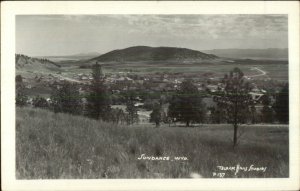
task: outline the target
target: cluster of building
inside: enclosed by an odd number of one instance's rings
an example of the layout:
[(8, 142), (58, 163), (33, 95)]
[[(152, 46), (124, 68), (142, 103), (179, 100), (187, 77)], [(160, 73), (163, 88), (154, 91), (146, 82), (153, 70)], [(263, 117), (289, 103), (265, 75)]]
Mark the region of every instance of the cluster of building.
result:
[[(141, 90), (145, 92), (173, 92), (177, 90), (182, 82), (188, 77), (181, 73), (156, 73), (141, 75), (137, 75), (136, 73), (128, 72), (119, 72), (117, 73), (106, 73), (104, 79), (110, 91), (114, 94), (118, 94), (130, 90), (137, 91)], [(187, 76), (193, 80), (195, 85), (197, 86), (198, 90), (204, 92), (204, 98), (211, 100), (215, 92), (224, 90), (224, 85), (219, 79), (208, 76), (202, 76), (201, 78), (198, 76)], [(61, 82), (67, 80), (59, 74), (49, 74), (47, 75), (37, 75), (34, 79), (35, 83), (28, 83), (26, 88), (30, 89), (34, 87), (37, 83), (43, 84), (47, 87), (52, 87), (59, 84)], [(72, 76), (72, 79), (77, 80), (81, 85), (81, 90), (85, 91), (86, 87), (86, 84), (89, 84), (93, 78), (91, 74), (86, 74), (80, 73)], [(261, 104), (263, 96), (267, 93), (265, 90), (258, 88), (253, 82), (252, 86), (254, 87), (250, 93), (250, 94), (257, 105)], [(142, 107), (145, 100), (138, 100), (136, 104), (137, 107)]]

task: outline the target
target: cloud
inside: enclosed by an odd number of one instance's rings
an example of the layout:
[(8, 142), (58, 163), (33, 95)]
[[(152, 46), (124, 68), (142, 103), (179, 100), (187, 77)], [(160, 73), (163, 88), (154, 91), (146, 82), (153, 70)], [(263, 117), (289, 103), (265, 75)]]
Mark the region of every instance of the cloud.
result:
[(260, 38), (262, 34), (278, 36), (278, 34), (283, 35), (287, 35), (287, 15), (230, 15), (225, 15), (53, 15), (25, 16), (29, 19), (33, 19), (46, 21), (77, 23), (94, 26), (123, 28), (124, 30), (128, 29), (128, 33), (132, 34), (136, 33), (145, 34), (165, 35), (166, 33), (175, 37), (189, 35), (193, 38), (199, 37), (199, 33), (204, 38), (235, 38), (233, 37), (242, 38), (256, 37)]
[(287, 17), (284, 15), (130, 15), (123, 18), (125, 23), (127, 18), (129, 26), (136, 29), (131, 31), (134, 31), (144, 33), (169, 33), (175, 36), (189, 35), (192, 37), (198, 37), (197, 34), (201, 34), (206, 38), (235, 38), (233, 37), (244, 38), (255, 37), (260, 38), (262, 34), (275, 35), (278, 33), (287, 33)]
[[(53, 50), (68, 52), (69, 53), (89, 50), (103, 52), (116, 48), (130, 46), (133, 44), (139, 45), (178, 46), (203, 49), (219, 47), (235, 47), (252, 48), (265, 46), (274, 47), (287, 47), (288, 19), (287, 15), (238, 15), (234, 14), (218, 15), (206, 15), (194, 14), (184, 15), (180, 14), (174, 15), (116, 15), (107, 14), (105, 15), (18, 15), (16, 18), (16, 35), (19, 52), (29, 52), (33, 55), (45, 51), (44, 55), (53, 54)], [(57, 45), (61, 45), (61, 49), (57, 49)]]

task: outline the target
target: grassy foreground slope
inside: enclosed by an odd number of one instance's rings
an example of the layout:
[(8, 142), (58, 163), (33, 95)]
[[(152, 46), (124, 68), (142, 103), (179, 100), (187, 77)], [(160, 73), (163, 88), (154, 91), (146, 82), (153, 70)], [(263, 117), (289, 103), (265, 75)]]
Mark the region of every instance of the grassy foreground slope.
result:
[[(222, 172), (216, 166), (234, 166), (239, 165), (245, 167), (252, 165), (256, 167), (267, 167), (266, 172), (256, 171), (243, 172), (239, 171), (235, 176), (233, 171), (226, 171), (225, 177), (289, 177), (288, 158), (288, 127), (246, 127), (241, 130), (245, 133), (240, 137), (241, 141), (236, 149), (232, 150), (232, 129), (229, 125), (213, 126), (203, 125), (203, 127), (195, 128), (164, 127), (158, 128), (143, 126), (128, 127), (115, 125), (66, 114), (56, 114), (46, 110), (26, 108), (17, 108), (16, 119), (16, 179), (28, 179), (75, 178), (189, 178), (194, 172), (205, 178), (212, 178), (214, 173)], [(149, 156), (169, 156), (171, 160), (175, 157), (185, 156), (189, 160), (158, 161), (140, 160), (136, 159), (143, 153)]]

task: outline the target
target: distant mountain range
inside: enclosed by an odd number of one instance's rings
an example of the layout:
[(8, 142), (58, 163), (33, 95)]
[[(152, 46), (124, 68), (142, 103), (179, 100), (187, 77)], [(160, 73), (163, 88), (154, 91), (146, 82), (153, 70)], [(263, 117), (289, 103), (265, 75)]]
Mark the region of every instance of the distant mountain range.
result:
[(66, 57), (95, 57), (101, 55), (100, 53), (96, 52), (89, 52), (87, 53), (81, 53), (69, 55), (63, 56)]
[(73, 61), (84, 60), (88, 60), (98, 56), (101, 55), (100, 53), (96, 52), (90, 52), (86, 53), (82, 53), (69, 55), (53, 56), (40, 56), (35, 58), (45, 58), (52, 61), (56, 62), (63, 61), (71, 61), (69, 60)]
[(287, 60), (288, 58), (288, 49), (280, 49), (274, 48), (271, 48), (267, 49), (219, 49), (207, 50), (203, 50), (201, 51), (210, 54), (214, 54), (220, 57), (232, 58), (249, 59), (269, 59), (267, 60), (274, 59), (280, 59)]
[(138, 46), (134, 46), (136, 47), (131, 47), (123, 49), (118, 50), (114, 50), (105, 54), (99, 56), (90, 60), (90, 61), (109, 62), (123, 62), (150, 61), (193, 61), (206, 60), (210, 60), (218, 58), (218, 57), (212, 54), (208, 54), (198, 51), (184, 48), (166, 47), (158, 47)]

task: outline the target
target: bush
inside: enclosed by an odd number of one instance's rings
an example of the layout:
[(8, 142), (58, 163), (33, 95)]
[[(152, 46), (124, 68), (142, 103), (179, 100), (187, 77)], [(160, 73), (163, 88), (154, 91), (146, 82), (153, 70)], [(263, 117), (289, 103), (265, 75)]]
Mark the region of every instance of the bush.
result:
[(31, 101), (34, 103), (32, 103), (34, 107), (41, 108), (48, 108), (49, 106), (49, 105), (46, 99), (42, 97), (38, 96), (36, 97)]

